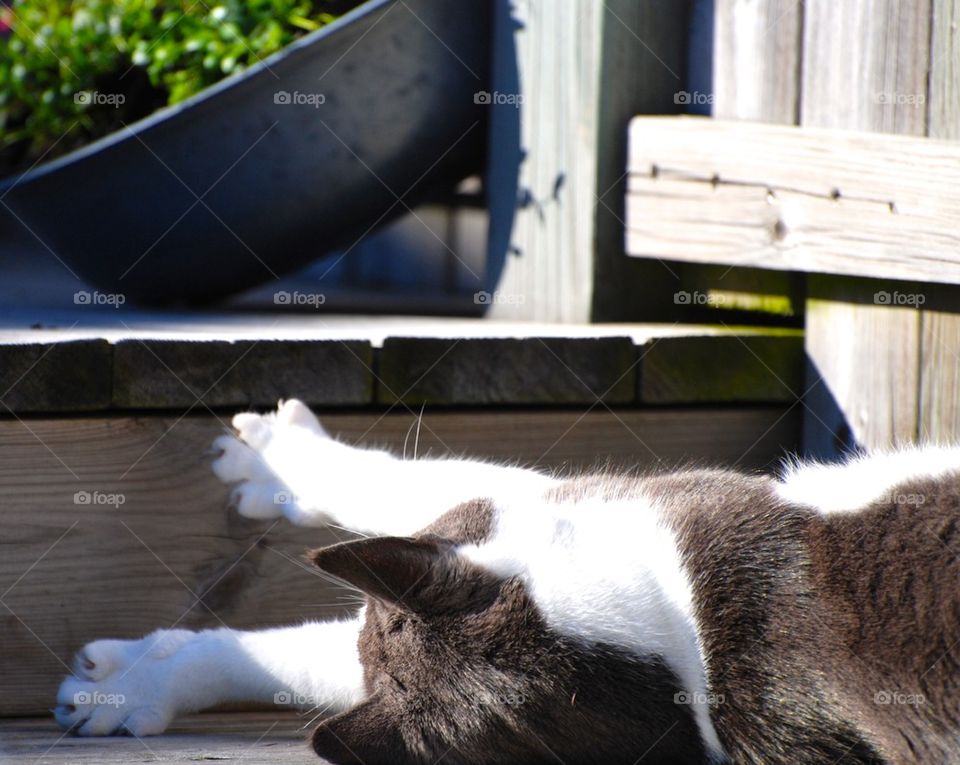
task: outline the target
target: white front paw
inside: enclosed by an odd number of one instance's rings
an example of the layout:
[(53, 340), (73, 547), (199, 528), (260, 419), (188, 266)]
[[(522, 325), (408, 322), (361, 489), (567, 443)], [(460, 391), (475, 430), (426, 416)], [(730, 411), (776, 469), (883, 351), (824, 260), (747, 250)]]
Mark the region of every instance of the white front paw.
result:
[(160, 630), (139, 641), (103, 640), (88, 644), (76, 656), (73, 663), (74, 675), (66, 677), (59, 689), (54, 717), (62, 727), (79, 736), (103, 736), (124, 733), (140, 736), (160, 734), (178, 712), (173, 673), (170, 668), (171, 656), (194, 634), (185, 630)]
[(316, 520), (314, 513), (307, 511), (301, 506), (292, 486), (304, 484), (297, 468), (312, 457), (321, 462), (319, 451), (325, 446), (335, 444), (308, 408), (299, 401), (293, 400), (281, 404), (276, 412), (263, 415), (244, 413), (235, 416), (232, 423), (239, 436), (225, 435), (216, 439), (212, 447), (218, 455), (211, 468), (221, 481), (235, 485), (231, 492), (230, 503), (244, 517), (255, 519), (271, 519), (285, 516), (296, 524)]
[(286, 490), (283, 484), (273, 474), (257, 452), (234, 436), (225, 434), (214, 441), (213, 448), (221, 454), (212, 464), (213, 471), (222, 482), (235, 485), (230, 494), (229, 505), (237, 510), (244, 517), (255, 519), (271, 519), (283, 516), (282, 506)]

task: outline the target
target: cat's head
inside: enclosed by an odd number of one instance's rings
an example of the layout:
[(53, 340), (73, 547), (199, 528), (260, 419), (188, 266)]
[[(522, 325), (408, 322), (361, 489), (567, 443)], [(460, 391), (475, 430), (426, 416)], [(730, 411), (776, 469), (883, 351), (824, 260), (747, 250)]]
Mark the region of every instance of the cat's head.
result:
[(316, 565), (365, 592), (368, 604), (358, 644), (368, 698), (356, 707), (323, 723), (312, 736), (315, 752), (334, 763), (392, 764), (557, 762), (634, 762), (656, 742), (658, 762), (691, 762), (703, 757), (698, 735), (689, 710), (673, 702), (678, 689), (673, 675), (657, 658), (642, 659), (611, 646), (583, 643), (549, 630), (520, 576), (501, 577), (458, 554), (455, 543), (432, 534), (411, 538), (385, 537), (359, 540), (321, 549), (313, 554)]

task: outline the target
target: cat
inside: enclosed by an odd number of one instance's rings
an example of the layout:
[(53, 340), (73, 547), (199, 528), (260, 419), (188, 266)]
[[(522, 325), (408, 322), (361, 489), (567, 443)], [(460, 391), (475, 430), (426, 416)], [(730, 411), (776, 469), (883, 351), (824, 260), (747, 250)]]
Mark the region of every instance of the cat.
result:
[(273, 414), (237, 414), (234, 434), (218, 438), (213, 470), (233, 488), (232, 502), (246, 518), (285, 518), (304, 527), (332, 524), (358, 532), (361, 537), (310, 553), (317, 567), (364, 593), (366, 604), (354, 619), (256, 631), (162, 629), (138, 641), (98, 640), (81, 649), (59, 691), (55, 719), (77, 735), (160, 734), (176, 716), (228, 701), (272, 702), (282, 698), (330, 713), (311, 737), (315, 752), (332, 763), (701, 763), (705, 764), (960, 763), (960, 538), (960, 449), (929, 448), (848, 460), (844, 465), (788, 463), (780, 477), (701, 469), (649, 474), (607, 472), (569, 477), (463, 459), (403, 460), (384, 452), (353, 448), (332, 439), (305, 405), (289, 400)]

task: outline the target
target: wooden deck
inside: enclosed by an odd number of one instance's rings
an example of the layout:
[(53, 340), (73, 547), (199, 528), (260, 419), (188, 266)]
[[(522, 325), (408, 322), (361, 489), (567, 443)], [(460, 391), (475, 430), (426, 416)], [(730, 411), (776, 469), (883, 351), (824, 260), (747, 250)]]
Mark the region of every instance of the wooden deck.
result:
[(0, 719), (0, 762), (39, 765), (110, 765), (114, 763), (139, 763), (162, 762), (171, 765), (193, 765), (198, 762), (289, 763), (324, 763), (309, 749), (308, 736), (314, 725), (305, 726), (309, 718), (281, 712), (277, 713), (212, 714), (198, 715), (178, 721), (164, 736), (142, 738), (122, 737), (100, 738), (78, 738), (64, 734), (50, 718)]

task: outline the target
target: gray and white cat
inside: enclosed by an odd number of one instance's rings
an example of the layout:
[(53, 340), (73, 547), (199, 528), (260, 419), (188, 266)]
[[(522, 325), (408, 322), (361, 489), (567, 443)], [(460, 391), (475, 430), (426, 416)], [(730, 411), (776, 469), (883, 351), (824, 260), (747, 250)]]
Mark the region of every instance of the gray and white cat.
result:
[(334, 763), (804, 763), (960, 763), (960, 451), (932, 448), (853, 460), (841, 466), (791, 464), (779, 479), (709, 469), (650, 475), (602, 474), (569, 478), (468, 460), (402, 460), (386, 453), (352, 448), (333, 440), (305, 406), (292, 400), (270, 415), (242, 414), (233, 419), (238, 435), (219, 438), (215, 473), (234, 487), (234, 505), (247, 518), (285, 517), (299, 525), (336, 524), (370, 536), (313, 552), (317, 566), (366, 593), (366, 605), (354, 619), (253, 632), (160, 630), (137, 641), (99, 640), (82, 648), (59, 692), (56, 720), (79, 735), (158, 734), (178, 715), (227, 701), (273, 702), (279, 693), (333, 713), (312, 735), (316, 752)]

